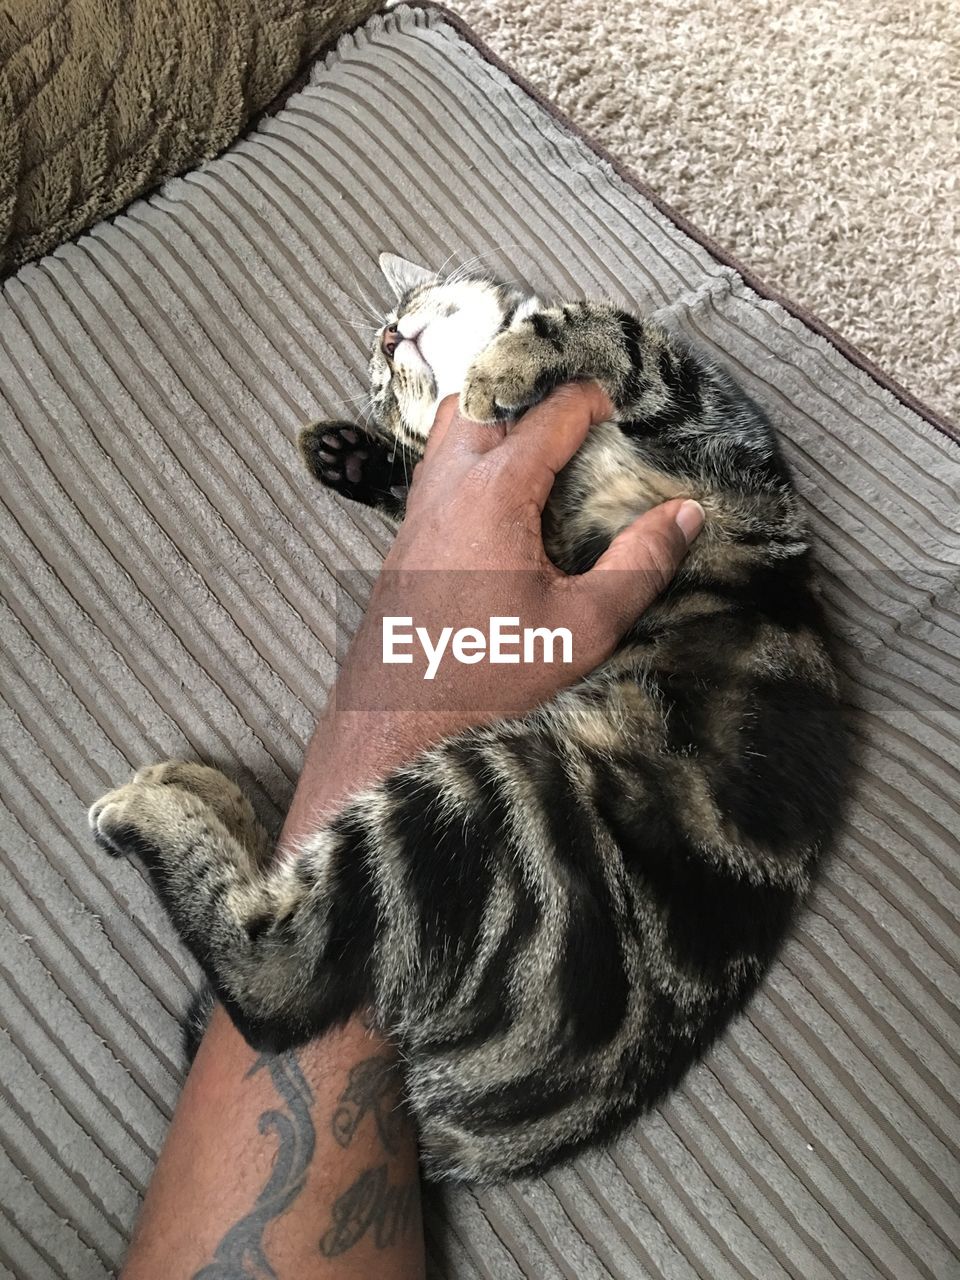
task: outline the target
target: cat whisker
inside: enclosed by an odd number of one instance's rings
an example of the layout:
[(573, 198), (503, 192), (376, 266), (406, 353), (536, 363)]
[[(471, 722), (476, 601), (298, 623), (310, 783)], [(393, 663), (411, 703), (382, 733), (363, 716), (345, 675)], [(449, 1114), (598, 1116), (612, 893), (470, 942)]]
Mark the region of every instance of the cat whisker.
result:
[(356, 406), (369, 401), (369, 392), (363, 391), (352, 397), (332, 397), (333, 404), (338, 407), (351, 413), (356, 410)]
[(522, 247), (519, 241), (502, 245), (497, 245), (488, 250), (478, 252), (472, 255), (456, 266), (454, 270), (447, 279), (447, 283), (458, 283), (470, 273), (474, 265), (497, 254), (502, 254)]
[(378, 328), (383, 326), (384, 312), (383, 308), (376, 305), (370, 299), (361, 288), (356, 272), (352, 267), (351, 272), (359, 301), (363, 303), (369, 314), (377, 324)]
[(446, 257), (437, 270), (435, 274), (435, 279), (438, 284), (444, 277), (444, 272), (449, 262), (458, 255), (459, 250), (454, 250)]

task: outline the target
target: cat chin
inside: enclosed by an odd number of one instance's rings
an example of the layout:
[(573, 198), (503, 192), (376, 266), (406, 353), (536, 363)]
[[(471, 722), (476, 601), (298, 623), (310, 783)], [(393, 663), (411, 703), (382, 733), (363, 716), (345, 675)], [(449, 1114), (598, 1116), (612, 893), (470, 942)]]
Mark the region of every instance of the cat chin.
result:
[(434, 375), (434, 385), (435, 389), (431, 398), (418, 407), (416, 421), (406, 421), (405, 425), (412, 434), (425, 441), (430, 433), (441, 401), (452, 394), (459, 397), (464, 381), (463, 375), (451, 373), (445, 377)]

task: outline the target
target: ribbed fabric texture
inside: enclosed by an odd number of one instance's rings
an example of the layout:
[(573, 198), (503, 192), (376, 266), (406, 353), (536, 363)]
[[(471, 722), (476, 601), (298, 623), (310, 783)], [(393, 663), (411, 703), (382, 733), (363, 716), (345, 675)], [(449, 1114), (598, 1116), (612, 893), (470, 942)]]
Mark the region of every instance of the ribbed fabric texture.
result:
[(304, 473), (293, 443), (300, 423), (320, 415), (346, 416), (364, 388), (367, 325), (387, 301), (375, 258), (386, 247), (438, 266), (480, 256), (490, 269), (569, 296), (599, 293), (662, 315), (728, 366), (774, 418), (813, 516), (826, 596), (845, 644), (861, 769), (845, 838), (760, 996), (676, 1095), (612, 1147), (534, 1183), (491, 1191), (428, 1192), (428, 1240), (434, 1276), (476, 1279), (943, 1280), (957, 1274), (958, 1096), (958, 717), (960, 449), (778, 305), (761, 299), (661, 214), (435, 15), (402, 8), (346, 38), (287, 108), (223, 157), (8, 281), (0, 301), (0, 539), (4, 574), (0, 610), (0, 897), (1, 1275), (37, 1280), (100, 1280), (116, 1268), (180, 1085), (178, 1020), (196, 977), (137, 868), (103, 859), (86, 834), (87, 804), (142, 763), (186, 753), (234, 773), (274, 827), (289, 800), (313, 717), (336, 670), (338, 579), (375, 571), (392, 533), (384, 522), (323, 492)]

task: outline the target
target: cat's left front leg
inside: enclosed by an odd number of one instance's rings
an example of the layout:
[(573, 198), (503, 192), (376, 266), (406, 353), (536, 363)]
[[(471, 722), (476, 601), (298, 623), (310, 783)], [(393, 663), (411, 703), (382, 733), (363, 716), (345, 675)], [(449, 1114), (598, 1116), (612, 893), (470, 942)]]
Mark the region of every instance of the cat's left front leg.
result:
[(494, 422), (514, 417), (541, 400), (562, 382), (591, 379), (599, 382), (616, 406), (632, 367), (626, 346), (621, 313), (607, 304), (578, 302), (538, 310), (516, 322), (497, 337), (482, 351), (468, 372), (461, 396), (461, 409), (465, 416), (477, 422)]

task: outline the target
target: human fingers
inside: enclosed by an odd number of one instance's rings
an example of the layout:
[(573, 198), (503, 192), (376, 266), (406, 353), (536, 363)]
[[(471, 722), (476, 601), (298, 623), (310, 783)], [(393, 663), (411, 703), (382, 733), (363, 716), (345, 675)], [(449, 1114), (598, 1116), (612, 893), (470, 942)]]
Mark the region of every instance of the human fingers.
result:
[(481, 456), (502, 442), (506, 434), (508, 423), (480, 424), (465, 418), (459, 413), (459, 399), (457, 395), (449, 395), (440, 402), (427, 442), (424, 455), (426, 461), (447, 451), (455, 451), (463, 455)]
[(556, 475), (570, 460), (583, 442), (592, 426), (612, 417), (614, 412), (612, 402), (596, 381), (563, 384), (549, 394), (542, 402), (525, 412), (508, 434), (498, 453), (525, 495), (533, 497), (542, 510), (551, 491)]
[(674, 499), (649, 510), (620, 533), (590, 571), (576, 580), (580, 590), (592, 593), (594, 609), (616, 629), (618, 637), (645, 610), (670, 582), (703, 526), (706, 515), (699, 503), (690, 499)]

